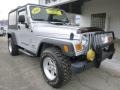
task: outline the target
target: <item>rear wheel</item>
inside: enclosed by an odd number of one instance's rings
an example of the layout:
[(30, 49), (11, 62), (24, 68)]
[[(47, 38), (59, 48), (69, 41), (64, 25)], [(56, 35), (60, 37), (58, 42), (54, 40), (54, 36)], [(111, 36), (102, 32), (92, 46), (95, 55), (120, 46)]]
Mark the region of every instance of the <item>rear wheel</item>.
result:
[(72, 75), (71, 68), (71, 64), (69, 60), (64, 56), (58, 48), (49, 48), (45, 50), (44, 49), (41, 55), (41, 65), (42, 71), (46, 81), (47, 81), (48, 84), (55, 88), (58, 88), (62, 86), (62, 85), (70, 80)]
[(8, 47), (9, 53), (13, 56), (19, 55), (18, 54), (18, 46), (14, 44), (14, 42), (12, 38), (10, 38), (12, 37), (8, 38)]

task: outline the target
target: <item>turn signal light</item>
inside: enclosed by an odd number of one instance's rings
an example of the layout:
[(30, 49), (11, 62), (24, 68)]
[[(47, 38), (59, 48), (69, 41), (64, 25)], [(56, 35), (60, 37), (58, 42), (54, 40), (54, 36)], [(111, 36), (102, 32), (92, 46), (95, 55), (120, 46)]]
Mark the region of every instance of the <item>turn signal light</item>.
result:
[(83, 47), (81, 43), (80, 44), (76, 44), (75, 47), (77, 52), (81, 51)]
[(64, 52), (67, 53), (68, 53), (69, 49), (68, 45), (64, 45)]

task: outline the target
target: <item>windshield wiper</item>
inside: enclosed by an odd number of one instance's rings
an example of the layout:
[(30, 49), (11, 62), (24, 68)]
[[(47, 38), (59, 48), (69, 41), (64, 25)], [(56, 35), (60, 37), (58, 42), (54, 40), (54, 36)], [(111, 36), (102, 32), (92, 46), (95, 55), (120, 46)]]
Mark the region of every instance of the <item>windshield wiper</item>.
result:
[(32, 20), (41, 21), (47, 21), (44, 19), (34, 19)]
[(49, 21), (50, 24), (61, 25), (65, 24), (62, 22), (61, 22)]
[(65, 24), (66, 22), (58, 20), (49, 20), (50, 23), (61, 23)]
[(55, 19), (49, 21), (52, 22), (58, 22), (62, 23), (63, 21)]

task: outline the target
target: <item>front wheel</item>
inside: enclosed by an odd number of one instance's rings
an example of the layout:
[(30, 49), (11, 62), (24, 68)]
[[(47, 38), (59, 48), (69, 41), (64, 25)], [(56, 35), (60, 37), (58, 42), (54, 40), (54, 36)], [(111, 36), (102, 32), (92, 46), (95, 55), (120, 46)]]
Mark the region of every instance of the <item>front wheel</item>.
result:
[(48, 84), (55, 88), (58, 88), (62, 86), (62, 85), (70, 80), (72, 75), (71, 68), (71, 64), (69, 60), (64, 56), (58, 48), (49, 48), (45, 50), (44, 50), (41, 55), (41, 66), (43, 74), (44, 77)]
[(95, 63), (95, 67), (97, 68), (101, 68), (100, 67), (102, 61), (96, 61)]

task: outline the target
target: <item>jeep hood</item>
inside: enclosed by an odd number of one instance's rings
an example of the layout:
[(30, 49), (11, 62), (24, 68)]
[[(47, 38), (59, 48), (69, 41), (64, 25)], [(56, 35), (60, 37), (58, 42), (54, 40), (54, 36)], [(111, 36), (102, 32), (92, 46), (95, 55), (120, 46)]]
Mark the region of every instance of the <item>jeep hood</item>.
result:
[(74, 39), (80, 39), (80, 34), (77, 34), (77, 30), (81, 27), (72, 26), (68, 25), (57, 25), (46, 23), (32, 23), (32, 29), (36, 32), (34, 33), (38, 35), (36, 36), (41, 35), (47, 37), (55, 38), (59, 38), (70, 39), (70, 34), (73, 33), (74, 35)]
[(74, 39), (80, 39), (81, 37), (81, 33), (93, 32), (104, 31), (102, 29), (94, 27), (81, 27), (81, 28), (77, 26), (65, 25), (56, 25), (48, 23), (33, 23), (32, 25), (33, 31), (34, 29), (37, 35), (41, 35), (46, 37), (57, 38), (70, 39), (70, 36), (72, 32), (74, 35)]

